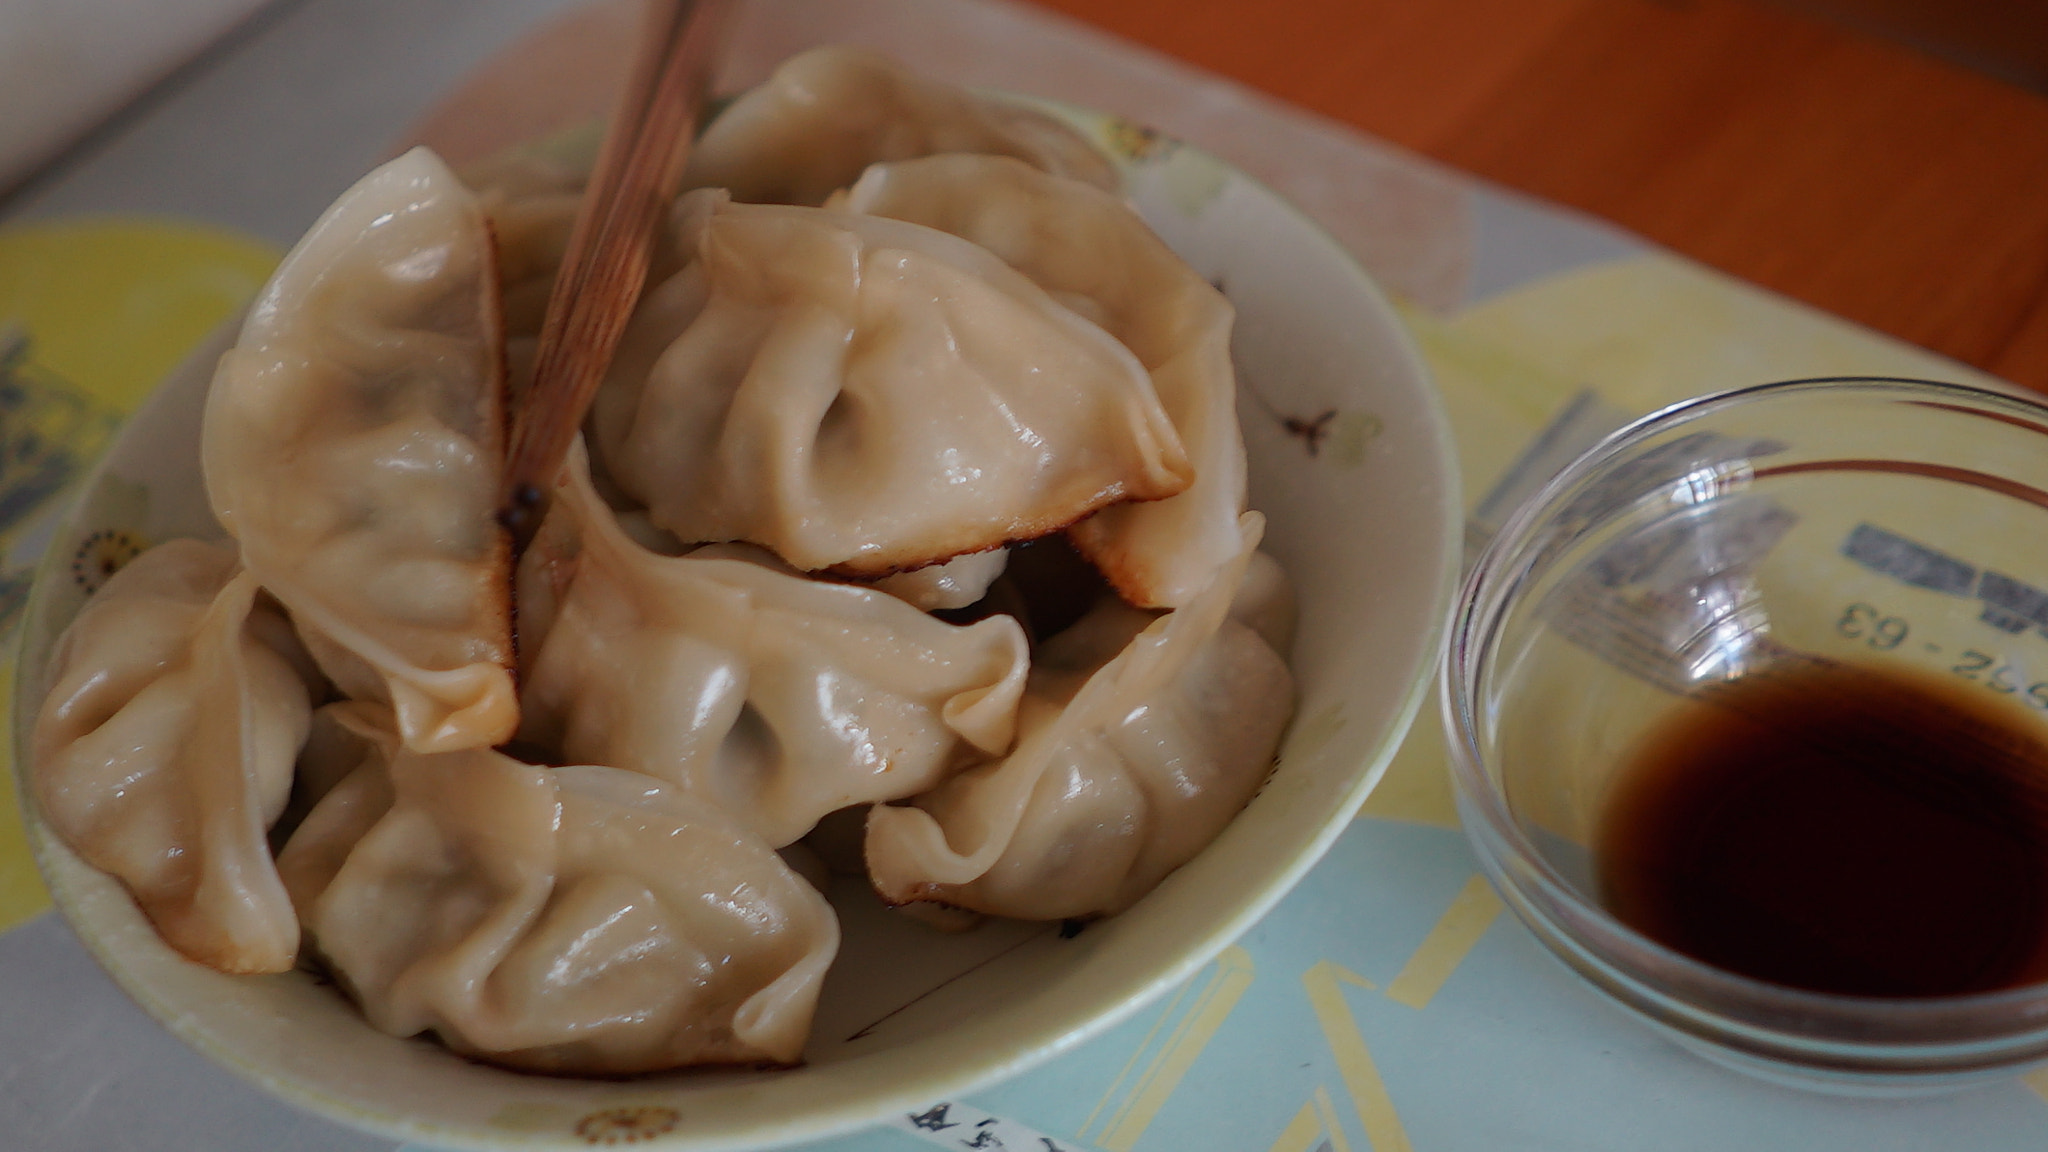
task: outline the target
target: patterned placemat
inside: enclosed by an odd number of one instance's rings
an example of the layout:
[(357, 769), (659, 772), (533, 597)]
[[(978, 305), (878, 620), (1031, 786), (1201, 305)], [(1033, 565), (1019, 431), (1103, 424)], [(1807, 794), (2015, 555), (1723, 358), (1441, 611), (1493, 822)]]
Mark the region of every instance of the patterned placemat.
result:
[[(908, 1152), (921, 1147), (1038, 1152), (1270, 1149), (1276, 1152), (1424, 1149), (2036, 1148), (2048, 1131), (2048, 1082), (2005, 1081), (1959, 1096), (1887, 1103), (1811, 1096), (1744, 1079), (1688, 1055), (1609, 1009), (1540, 952), (1479, 877), (1452, 812), (1440, 725), (1426, 712), (1378, 790), (1326, 860), (1262, 923), (1184, 986), (1093, 1043), (970, 1099), (936, 1102), (883, 1128), (810, 1146), (824, 1152)], [(1459, 437), (1471, 543), (1482, 543), (1519, 499), (1587, 442), (1630, 417), (1692, 394), (1773, 378), (1866, 373), (1984, 382), (1977, 373), (1672, 257), (1599, 223), (1474, 182), (1340, 127), (1026, 7), (977, 0), (760, 0), (746, 9), (727, 83), (744, 83), (796, 48), (837, 39), (873, 43), (935, 73), (1115, 110), (1207, 147), (1275, 185), (1349, 245), (1393, 294), (1435, 373)], [(541, 44), (593, 53), (623, 25), (596, 8), (508, 49), (517, 26), (557, 15), (558, 2), (409, 4), (403, 0), (307, 0), (0, 226), (0, 614), (18, 574), (39, 555), (63, 489), (155, 379), (256, 287), (282, 244), (410, 123), (445, 147), (460, 145), (463, 120), (432, 96), (467, 74), (484, 83)], [(392, 1144), (289, 1110), (189, 1052), (121, 996), (47, 907), (7, 796), (0, 796), (0, 1147), (47, 1149), (391, 1149)], [(143, 185), (174, 147), (219, 175), (215, 195), (173, 175), (152, 195)], [(592, 1143), (639, 1143), (674, 1119), (621, 1113)], [(277, 167), (309, 135), (337, 143), (296, 176)], [(176, 214), (172, 220), (88, 217), (109, 207)], [(587, 94), (533, 103), (564, 116), (589, 107)], [(297, 119), (249, 110), (293, 105)]]

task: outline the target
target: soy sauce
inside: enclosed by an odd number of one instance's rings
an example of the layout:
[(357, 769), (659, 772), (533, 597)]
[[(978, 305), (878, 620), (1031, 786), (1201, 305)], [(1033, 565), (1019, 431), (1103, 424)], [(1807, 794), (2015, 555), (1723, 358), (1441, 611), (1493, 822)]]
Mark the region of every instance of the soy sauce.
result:
[(2048, 980), (2048, 751), (2027, 715), (1980, 683), (1945, 684), (1925, 675), (1813, 661), (1756, 674), (1706, 692), (1654, 732), (1617, 780), (1595, 842), (1595, 862), (1603, 900), (1621, 920), (1680, 953), (1744, 975), (1805, 990), (1880, 997), (1924, 997), (1985, 992)]

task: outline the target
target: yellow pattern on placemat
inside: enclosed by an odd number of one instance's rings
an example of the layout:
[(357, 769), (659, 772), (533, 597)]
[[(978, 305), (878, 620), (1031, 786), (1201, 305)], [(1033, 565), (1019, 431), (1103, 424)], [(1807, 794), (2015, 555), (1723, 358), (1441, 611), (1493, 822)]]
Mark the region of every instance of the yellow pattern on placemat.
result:
[[(19, 812), (17, 789), (9, 782), (0, 792), (0, 932), (35, 916), (49, 906), (50, 900), (35, 867)], [(0, 730), (12, 732), (10, 717), (14, 683), (12, 652), (0, 660)], [(0, 763), (5, 763), (12, 752), (0, 749)]]
[(1350, 1144), (1337, 1118), (1327, 1089), (1319, 1083), (1314, 1089), (1311, 1101), (1305, 1102), (1268, 1152), (1310, 1152), (1319, 1136), (1325, 1137), (1330, 1152), (1350, 1152)]
[(1109, 1152), (1129, 1152), (1171, 1096), (1180, 1081), (1227, 1018), (1254, 978), (1255, 970), (1251, 956), (1242, 946), (1232, 945), (1218, 957), (1216, 971), (1177, 1026), (1094, 1141)]
[(0, 323), (18, 322), (31, 333), (36, 361), (111, 407), (130, 411), (210, 332), (248, 302), (278, 262), (279, 252), (267, 243), (226, 231), (181, 221), (123, 218), (28, 224), (0, 230)]
[(1913, 376), (1990, 386), (1995, 380), (1979, 371), (1667, 254), (1647, 253), (1546, 278), (1442, 320), (1413, 307), (1401, 311), (1438, 383), (1456, 435), (1467, 498), (1477, 503), (1534, 435), (1575, 395), (1590, 389), (1618, 409), (1637, 416), (1697, 395), (1777, 380), (1842, 375)]
[(1425, 705), (1381, 779), (1362, 806), (1361, 815), (1455, 829), (1460, 826), (1447, 768), (1448, 746), (1438, 708), (1433, 697)]
[(1353, 1013), (1345, 999), (1341, 985), (1348, 984), (1370, 990), (1377, 987), (1365, 978), (1325, 959), (1308, 969), (1301, 978), (1314, 1012), (1374, 1152), (1410, 1152), (1411, 1145)]
[(1092, 1127), (1103, 1109), (1114, 1099), (1140, 1058), (1149, 1051), (1155, 1038), (1168, 1021), (1174, 1019), (1182, 1001), (1194, 986), (1194, 981), (1190, 979), (1181, 983), (1119, 1070), (1097, 1104), (1082, 1122), (1077, 1131), (1084, 1134)]
[[(0, 229), (0, 326), (17, 325), (27, 334), (32, 361), (110, 412), (128, 413), (212, 331), (238, 311), (262, 284), (280, 256), (274, 248), (260, 241), (196, 224), (165, 220), (111, 218), (33, 224)], [(12, 786), (0, 798), (0, 932), (47, 909), (49, 902), (28, 850)], [(0, 655), (0, 699), (12, 701), (12, 642)], [(12, 760), (12, 736), (0, 750), (0, 765)]]
[(1483, 876), (1475, 874), (1469, 878), (1419, 946), (1384, 991), (1389, 999), (1418, 1010), (1426, 1007), (1496, 919), (1505, 905)]

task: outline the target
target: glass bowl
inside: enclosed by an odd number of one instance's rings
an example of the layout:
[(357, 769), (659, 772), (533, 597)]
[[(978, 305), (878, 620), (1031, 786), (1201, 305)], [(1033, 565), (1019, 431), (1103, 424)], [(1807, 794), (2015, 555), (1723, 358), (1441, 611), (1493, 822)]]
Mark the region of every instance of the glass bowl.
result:
[(1949, 384), (1887, 379), (1822, 379), (1762, 385), (1684, 402), (1622, 428), (1568, 467), (1513, 516), (1471, 569), (1447, 634), (1441, 686), (1460, 814), (1477, 856), (1507, 903), (1552, 954), (1609, 998), (1686, 1046), (1731, 1067), (1807, 1088), (1876, 1095), (1942, 1090), (2048, 1058), (2048, 984), (1966, 995), (1887, 998), (1808, 991), (1735, 974), (1690, 958), (1621, 923), (1603, 907), (1594, 848), (1626, 770), (1676, 718), (1726, 698), (1727, 685), (1757, 674), (1826, 664), (1919, 678), (2034, 735), (2048, 737), (2048, 407), (2031, 399)]

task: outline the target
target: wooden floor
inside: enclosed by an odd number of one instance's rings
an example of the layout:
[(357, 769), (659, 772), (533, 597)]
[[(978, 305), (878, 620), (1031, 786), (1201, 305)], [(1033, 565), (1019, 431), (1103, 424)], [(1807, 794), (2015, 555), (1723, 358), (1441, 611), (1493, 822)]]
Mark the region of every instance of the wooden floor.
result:
[(2048, 391), (2048, 98), (1897, 45), (1749, 0), (1041, 0), (1046, 5), (1495, 181), (1592, 212), (1734, 274), (2028, 385)]

